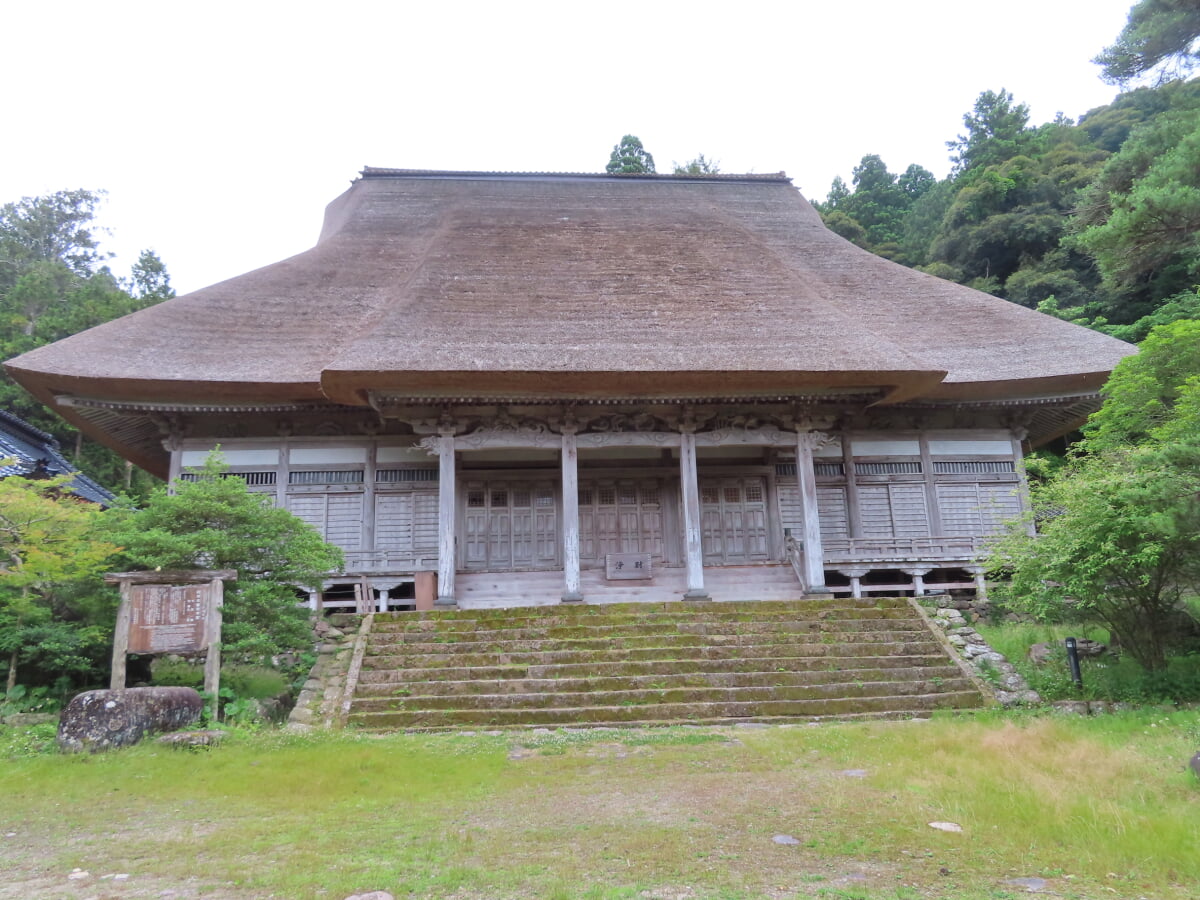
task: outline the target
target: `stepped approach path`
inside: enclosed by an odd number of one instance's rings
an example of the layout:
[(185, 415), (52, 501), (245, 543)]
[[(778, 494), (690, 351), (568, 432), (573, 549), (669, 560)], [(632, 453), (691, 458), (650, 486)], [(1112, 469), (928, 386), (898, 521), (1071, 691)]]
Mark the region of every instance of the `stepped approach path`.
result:
[(373, 730), (706, 723), (765, 722), (819, 718), (891, 718), (928, 716), (932, 710), (974, 708), (986, 703), (981, 690), (904, 598), (704, 603), (629, 603), (378, 614), (371, 623), (347, 721), (353, 726)]

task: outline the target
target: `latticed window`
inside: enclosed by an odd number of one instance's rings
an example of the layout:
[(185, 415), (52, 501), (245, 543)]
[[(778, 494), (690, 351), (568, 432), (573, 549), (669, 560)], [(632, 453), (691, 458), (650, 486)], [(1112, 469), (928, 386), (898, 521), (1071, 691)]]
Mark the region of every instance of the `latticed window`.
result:
[(485, 493), (481, 490), (468, 490), (467, 495), (467, 506), (470, 508), (482, 508), (486, 505), (485, 500)]
[(362, 470), (328, 470), (324, 471), (293, 471), (289, 473), (289, 484), (362, 484), (364, 480), (364, 474)]
[(536, 491), (535, 501), (537, 508), (546, 508), (553, 507), (555, 502), (555, 497), (552, 490), (547, 488), (543, 488)]
[(512, 495), (512, 506), (518, 508), (527, 508), (531, 506), (532, 495), (530, 491), (526, 490), (515, 490)]
[(856, 472), (861, 475), (910, 474), (921, 474), (921, 462), (913, 462), (892, 462), (856, 463)]

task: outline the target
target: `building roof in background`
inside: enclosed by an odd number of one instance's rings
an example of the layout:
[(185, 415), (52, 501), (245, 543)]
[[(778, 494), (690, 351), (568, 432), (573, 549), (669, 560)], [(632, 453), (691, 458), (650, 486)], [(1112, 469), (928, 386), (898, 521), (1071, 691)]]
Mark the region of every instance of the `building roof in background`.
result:
[(0, 478), (12, 476), (33, 477), (52, 477), (65, 474), (75, 474), (68, 484), (68, 490), (80, 498), (105, 506), (110, 505), (115, 496), (87, 476), (81, 473), (62, 456), (57, 441), (51, 436), (35, 428), (13, 414), (0, 410), (0, 460), (9, 464), (0, 464)]

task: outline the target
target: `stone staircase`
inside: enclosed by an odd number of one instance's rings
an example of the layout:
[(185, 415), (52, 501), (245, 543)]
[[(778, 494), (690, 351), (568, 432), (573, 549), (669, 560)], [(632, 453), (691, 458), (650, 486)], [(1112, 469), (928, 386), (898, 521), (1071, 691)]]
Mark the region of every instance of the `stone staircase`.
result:
[(928, 716), (933, 709), (978, 707), (986, 702), (978, 686), (950, 656), (919, 615), (904, 598), (874, 598), (869, 600), (769, 601), (714, 603), (632, 603), (375, 615), (347, 719), (352, 726), (377, 730), (652, 724)]
[[(477, 609), (558, 605), (565, 587), (561, 570), (532, 572), (488, 573), (461, 573), (456, 576), (456, 600), (460, 609)], [(709, 567), (704, 570), (705, 587), (715, 601), (728, 601), (744, 599), (775, 600), (801, 599), (804, 595), (801, 586), (790, 564), (760, 564), (756, 565)], [(685, 571), (682, 567), (656, 568), (653, 579), (645, 581), (605, 581), (603, 570), (584, 570), (581, 574), (581, 590), (588, 603), (666, 602), (682, 599), (687, 589)]]

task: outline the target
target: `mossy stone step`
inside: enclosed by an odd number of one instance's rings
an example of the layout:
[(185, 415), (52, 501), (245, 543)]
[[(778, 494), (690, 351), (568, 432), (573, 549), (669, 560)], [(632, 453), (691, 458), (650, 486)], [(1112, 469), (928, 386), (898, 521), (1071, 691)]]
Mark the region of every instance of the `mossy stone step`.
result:
[(531, 626), (454, 631), (414, 628), (403, 630), (373, 630), (371, 636), (375, 643), (465, 642), (498, 640), (577, 639), (583, 638), (604, 639), (631, 634), (646, 636), (659, 634), (757, 634), (844, 630), (876, 630), (894, 627), (904, 630), (918, 630), (922, 624), (910, 616), (902, 617), (895, 611), (868, 610), (851, 615), (808, 618), (778, 615), (767, 618), (739, 620), (693, 621), (679, 618), (620, 624), (578, 624)]
[(777, 671), (721, 672), (695, 671), (687, 673), (595, 676), (589, 677), (491, 678), (480, 677), (457, 680), (419, 680), (407, 682), (360, 683), (355, 700), (409, 696), (453, 696), (534, 693), (571, 693), (605, 691), (699, 688), (779, 687), (858, 682), (927, 681), (962, 679), (962, 671), (952, 665), (848, 669), (844, 668), (781, 672)]
[(982, 705), (979, 692), (970, 691), (894, 696), (741, 702), (639, 705), (612, 707), (590, 706), (538, 709), (502, 709), (395, 711), (373, 713), (351, 712), (350, 723), (368, 729), (417, 729), (450, 725), (469, 726), (607, 724), (616, 725), (655, 722), (687, 722), (695, 720), (752, 720), (760, 717), (779, 718), (805, 718), (891, 712), (909, 715), (935, 709), (969, 709)]
[(592, 650), (514, 651), (480, 653), (407, 653), (364, 657), (364, 668), (415, 668), (451, 665), (472, 667), (490, 665), (523, 665), (602, 662), (629, 660), (668, 660), (681, 658), (680, 650), (688, 651), (682, 658), (721, 660), (736, 658), (774, 659), (801, 656), (828, 658), (844, 655), (863, 656), (911, 655), (937, 653), (942, 646), (931, 639), (902, 641), (783, 643), (771, 645), (695, 645), (683, 648), (658, 647)]
[(757, 658), (642, 660), (625, 660), (605, 662), (517, 665), (448, 666), (433, 668), (364, 668), (360, 675), (359, 690), (378, 685), (410, 685), (415, 682), (513, 680), (583, 679), (597, 677), (656, 678), (701, 674), (717, 677), (724, 675), (775, 675), (870, 669), (903, 668), (924, 669), (945, 667), (959, 673), (958, 667), (950, 664), (943, 652), (921, 655), (793, 657)]
[(354, 712), (416, 711), (456, 709), (460, 710), (537, 709), (570, 707), (585, 703), (590, 706), (621, 707), (634, 705), (649, 706), (706, 703), (738, 703), (846, 698), (898, 697), (968, 690), (972, 685), (969, 679), (961, 677), (947, 681), (916, 680), (900, 681), (837, 681), (821, 684), (744, 687), (692, 687), (588, 692), (584, 693), (559, 691), (524, 693), (396, 696), (356, 699), (352, 708)]
[(805, 632), (776, 632), (741, 634), (716, 634), (702, 635), (683, 633), (649, 635), (625, 634), (608, 638), (548, 639), (469, 641), (396, 642), (372, 640), (368, 645), (373, 653), (434, 654), (442, 654), (451, 651), (467, 654), (573, 651), (630, 650), (657, 648), (665, 652), (699, 648), (734, 646), (769, 646), (778, 645), (898, 642), (929, 634), (925, 627), (916, 627), (916, 623), (898, 623), (910, 628), (869, 628), (841, 631), (819, 629)]
[(377, 632), (435, 630), (466, 631), (529, 627), (557, 627), (717, 621), (758, 621), (775, 617), (805, 619), (845, 616), (910, 617), (914, 614), (907, 602), (901, 599), (900, 603), (856, 603), (845, 605), (834, 602), (806, 601), (765, 601), (692, 604), (683, 602), (580, 605), (560, 605), (503, 609), (480, 609), (425, 612), (396, 612), (376, 614), (373, 630)]

